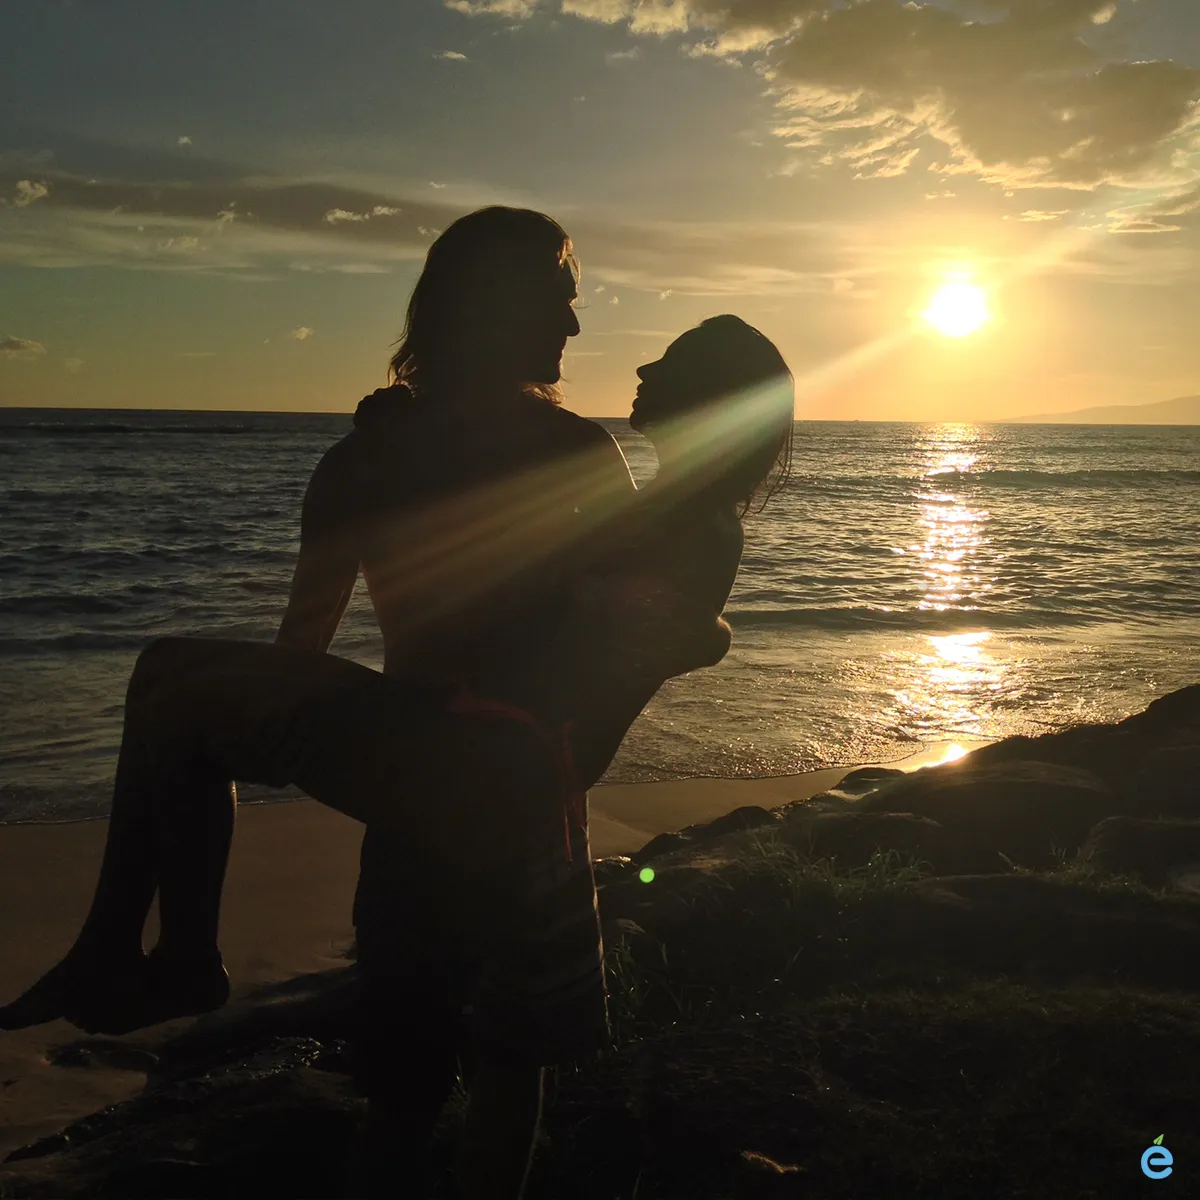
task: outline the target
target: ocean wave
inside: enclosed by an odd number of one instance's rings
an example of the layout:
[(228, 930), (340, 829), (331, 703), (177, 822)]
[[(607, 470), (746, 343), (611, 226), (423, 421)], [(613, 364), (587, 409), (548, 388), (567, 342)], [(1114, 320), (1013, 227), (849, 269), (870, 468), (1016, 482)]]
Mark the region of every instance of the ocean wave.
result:
[(973, 609), (937, 610), (886, 609), (868, 606), (848, 607), (756, 609), (727, 609), (723, 615), (735, 628), (803, 627), (822, 630), (887, 631), (907, 631), (948, 633), (987, 628), (1023, 629), (1094, 624), (1107, 618), (1101, 615), (1052, 609), (1027, 609), (1016, 611)]
[(997, 469), (976, 471), (960, 471), (952, 470), (916, 475), (902, 471), (898, 473), (856, 474), (793, 473), (787, 488), (792, 489), (865, 495), (868, 488), (875, 492), (918, 484), (935, 487), (988, 487), (1021, 489), (1125, 488), (1146, 485), (1195, 484), (1200, 481), (1200, 471), (1175, 469), (1128, 469), (1112, 468), (1071, 471)]
[(68, 616), (118, 613), (129, 610), (130, 604), (117, 598), (84, 594), (52, 594), (17, 596), (0, 600), (0, 615), (29, 615), (63, 617)]
[(167, 435), (204, 436), (219, 436), (251, 434), (279, 436), (280, 429), (254, 424), (193, 425), (105, 423), (73, 423), (33, 423), (18, 425), (5, 425), (0, 431), (5, 437), (82, 437), (113, 434), (147, 436)]
[(1058, 472), (1054, 471), (997, 469), (985, 471), (947, 471), (921, 477), (940, 486), (950, 483), (983, 486), (1010, 487), (1091, 487), (1132, 486), (1143, 483), (1200, 483), (1200, 470), (1099, 469)]

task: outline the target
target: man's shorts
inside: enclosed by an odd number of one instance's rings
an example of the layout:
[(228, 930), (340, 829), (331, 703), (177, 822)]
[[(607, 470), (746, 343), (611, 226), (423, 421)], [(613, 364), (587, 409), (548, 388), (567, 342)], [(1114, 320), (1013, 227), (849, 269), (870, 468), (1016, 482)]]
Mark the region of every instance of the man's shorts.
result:
[(528, 850), (514, 867), (500, 912), (494, 888), (474, 897), (469, 877), (455, 879), (452, 866), (430, 864), (414, 853), (412, 840), (393, 830), (369, 827), (364, 837), (355, 913), (359, 968), (364, 990), (364, 1026), (361, 1032), (367, 1075), (387, 1074), (387, 1063), (402, 1059), (421, 1030), (404, 1028), (406, 1012), (444, 1032), (463, 1017), (459, 1030), (479, 1057), (512, 1064), (547, 1065), (583, 1058), (608, 1046), (609, 1031), (600, 924), (586, 828), (571, 831), (571, 862), (566, 859), (561, 820), (528, 837)]

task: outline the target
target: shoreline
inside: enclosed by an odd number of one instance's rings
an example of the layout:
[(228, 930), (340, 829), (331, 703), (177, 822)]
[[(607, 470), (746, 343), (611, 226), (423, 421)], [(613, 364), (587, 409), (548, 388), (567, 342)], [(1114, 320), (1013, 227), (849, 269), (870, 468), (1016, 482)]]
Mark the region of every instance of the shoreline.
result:
[[(690, 784), (780, 785), (780, 793), (791, 799), (804, 798), (811, 793), (801, 793), (810, 777), (842, 776), (867, 767), (909, 770), (942, 763), (991, 743), (998, 739), (961, 738), (956, 741), (941, 740), (923, 744), (922, 749), (896, 759), (872, 760), (849, 765), (820, 767), (807, 771), (781, 775), (739, 776), (695, 775), (668, 779), (598, 782), (589, 792), (592, 804), (598, 791)], [(109, 819), (107, 812), (89, 815), (64, 817), (60, 819), (0, 820), (0, 830), (22, 827), (47, 828), (92, 823)], [(238, 808), (278, 805), (305, 801), (312, 799), (300, 792), (294, 795), (239, 797)], [(818, 791), (835, 785), (823, 784)]]
[[(342, 966), (354, 935), (351, 916), (363, 826), (309, 798), (241, 805), (223, 896), (220, 938), (236, 999), (259, 986)], [(107, 831), (107, 817), (0, 826), (0, 1003), (15, 998), (61, 958), (84, 920), (98, 874)], [(90, 1113), (138, 1094), (147, 1076), (124, 1047), (150, 1052), (197, 1018), (182, 1018), (119, 1038), (90, 1038), (64, 1021), (0, 1035), (0, 1157)], [(829, 790), (857, 767), (838, 767), (795, 775), (753, 779), (701, 778), (599, 786), (590, 793), (590, 840), (593, 859), (634, 852), (658, 834), (673, 832), (753, 803), (769, 809)], [(887, 765), (912, 770), (946, 760), (947, 743), (940, 743)], [(81, 1047), (82, 1056), (58, 1062), (54, 1051), (61, 1046)], [(156, 908), (147, 924), (146, 943), (152, 945), (158, 929)]]

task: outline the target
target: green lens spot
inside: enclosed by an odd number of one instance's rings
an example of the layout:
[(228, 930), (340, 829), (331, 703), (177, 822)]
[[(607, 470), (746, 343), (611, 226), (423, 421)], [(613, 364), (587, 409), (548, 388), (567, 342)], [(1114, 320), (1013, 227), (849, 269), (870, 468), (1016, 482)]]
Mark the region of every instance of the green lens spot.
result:
[(642, 882), (647, 883), (651, 882), (655, 877), (655, 873), (653, 869), (645, 866), (639, 873), (639, 878)]

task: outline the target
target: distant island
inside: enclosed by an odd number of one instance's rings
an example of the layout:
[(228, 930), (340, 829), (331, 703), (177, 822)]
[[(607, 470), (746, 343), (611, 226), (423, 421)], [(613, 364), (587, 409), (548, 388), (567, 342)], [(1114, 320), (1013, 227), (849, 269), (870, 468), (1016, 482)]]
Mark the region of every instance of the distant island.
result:
[(1065, 412), (1030, 415), (998, 422), (1007, 424), (1046, 423), (1181, 425), (1200, 424), (1200, 395), (1191, 395), (1160, 402), (1138, 405), (1099, 406)]

